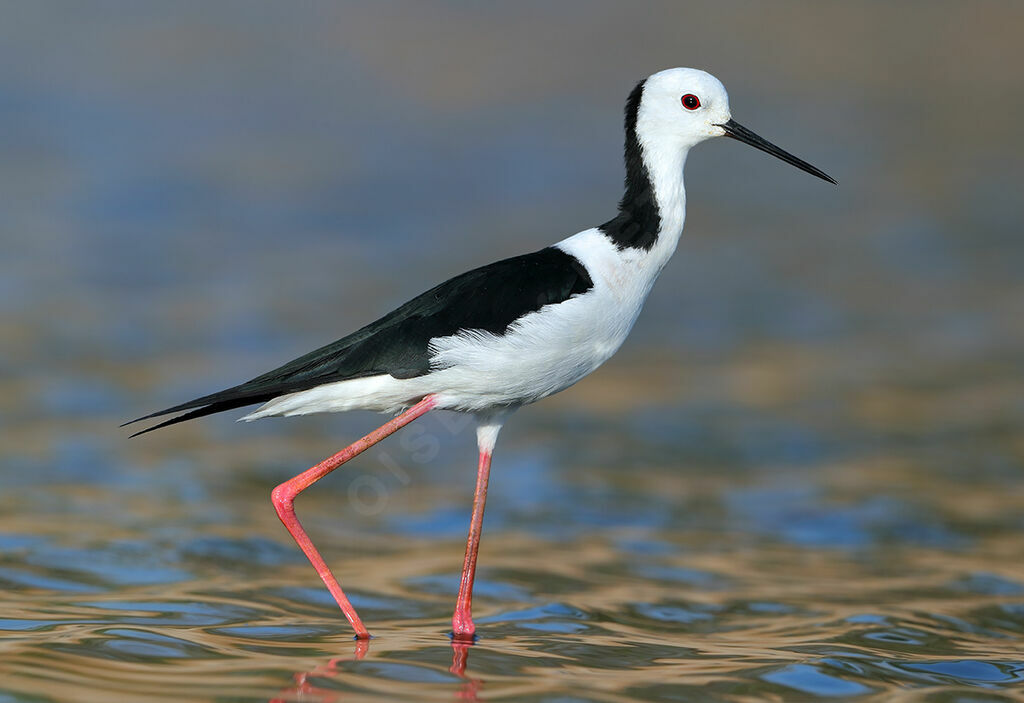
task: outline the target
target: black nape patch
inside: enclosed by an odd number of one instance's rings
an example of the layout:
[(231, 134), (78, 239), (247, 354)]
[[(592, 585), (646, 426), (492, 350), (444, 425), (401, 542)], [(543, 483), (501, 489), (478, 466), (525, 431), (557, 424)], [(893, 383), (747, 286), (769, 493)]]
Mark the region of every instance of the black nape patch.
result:
[(559, 303), (593, 288), (593, 282), (586, 269), (576, 258), (560, 249), (549, 247), (536, 252), (499, 261), (459, 275), (414, 298), (382, 318), (337, 341), (240, 385), (145, 416), (133, 422), (187, 410), (192, 411), (143, 431), (149, 431), (190, 419), (271, 400), (279, 396), (342, 380), (385, 374), (398, 378), (412, 378), (430, 372), (429, 341), (436, 337), (450, 336), (462, 330), (481, 330), (501, 335), (518, 319), (547, 305)]
[(625, 164), (626, 168), (625, 191), (619, 205), (619, 214), (599, 227), (619, 248), (637, 248), (648, 250), (654, 245), (660, 230), (660, 216), (649, 172), (644, 162), (636, 131), (638, 112), (645, 81), (641, 81), (632, 91), (627, 101), (625, 112)]

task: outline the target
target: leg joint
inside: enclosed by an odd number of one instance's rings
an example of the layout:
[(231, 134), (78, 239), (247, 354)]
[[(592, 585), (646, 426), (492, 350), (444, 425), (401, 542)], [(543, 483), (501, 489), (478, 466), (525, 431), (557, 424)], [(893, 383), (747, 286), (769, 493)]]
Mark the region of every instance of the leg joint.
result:
[(293, 505), (295, 493), (288, 481), (275, 487), (271, 493), (271, 500), (278, 514), (289, 513), (293, 512)]

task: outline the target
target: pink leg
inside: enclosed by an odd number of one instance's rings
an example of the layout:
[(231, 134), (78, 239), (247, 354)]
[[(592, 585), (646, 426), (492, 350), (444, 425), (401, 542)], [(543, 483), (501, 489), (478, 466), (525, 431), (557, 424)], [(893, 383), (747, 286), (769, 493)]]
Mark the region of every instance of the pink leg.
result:
[(481, 448), (479, 458), (478, 471), (471, 522), (468, 537), (464, 563), (456, 605), (452, 620), (453, 630), (453, 638), (458, 641), (473, 641), (475, 637), (475, 628), (471, 614), (472, 592), (482, 527), (483, 516), (486, 499), (491, 459), (491, 448)]
[(293, 502), (296, 496), (317, 481), (378, 442), (429, 411), (436, 405), (436, 399), (432, 396), (427, 396), (420, 402), (346, 448), (304, 472), (281, 484), (272, 491), (272, 501), (280, 519), (312, 564), (354, 629), (357, 639), (369, 639), (369, 634), (335, 578), (296, 517)]

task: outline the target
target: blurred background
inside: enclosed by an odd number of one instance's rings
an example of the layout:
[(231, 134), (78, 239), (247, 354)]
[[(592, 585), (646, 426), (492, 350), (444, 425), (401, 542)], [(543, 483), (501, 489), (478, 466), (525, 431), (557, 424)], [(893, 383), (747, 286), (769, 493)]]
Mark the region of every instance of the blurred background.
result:
[[(294, 699), (513, 696), (523, 700), (822, 698), (1003, 701), (1024, 681), (1024, 242), (1019, 194), (1024, 175), (1023, 5), (1004, 2), (719, 2), (3, 3), (0, 19), (0, 700)], [(302, 497), (298, 511), (377, 638), (358, 662), (342, 617), (272, 513), (269, 489), (380, 424), (367, 413), (234, 424), (235, 412), (130, 440), (118, 423), (247, 379), (357, 328), (439, 281), (479, 264), (539, 248), (611, 217), (622, 189), (622, 106), (633, 84), (654, 71), (678, 65), (709, 69), (729, 88), (735, 120), (838, 178), (835, 188), (733, 141), (712, 141), (689, 156), (687, 231), (623, 350), (588, 380), (513, 417), (495, 456), (475, 611), (482, 636), (464, 672), (449, 673), (448, 629), (472, 495), (475, 454), (472, 432), (456, 416), (427, 417)]]

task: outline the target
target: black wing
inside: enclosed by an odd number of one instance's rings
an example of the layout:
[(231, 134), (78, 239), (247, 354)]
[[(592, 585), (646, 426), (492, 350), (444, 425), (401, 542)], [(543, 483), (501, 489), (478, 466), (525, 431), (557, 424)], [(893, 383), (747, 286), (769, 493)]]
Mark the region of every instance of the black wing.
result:
[(546, 305), (560, 302), (591, 289), (593, 283), (585, 268), (576, 258), (557, 248), (549, 247), (540, 251), (503, 260), (461, 274), (414, 298), (380, 319), (345, 337), (242, 384), (141, 417), (126, 424), (186, 410), (191, 411), (137, 433), (133, 436), (191, 419), (257, 403), (263, 403), (281, 395), (309, 389), (326, 383), (388, 373), (396, 378), (411, 378), (429, 373), (429, 342), (432, 338), (452, 335), (461, 330), (476, 329), (502, 335), (515, 320)]

